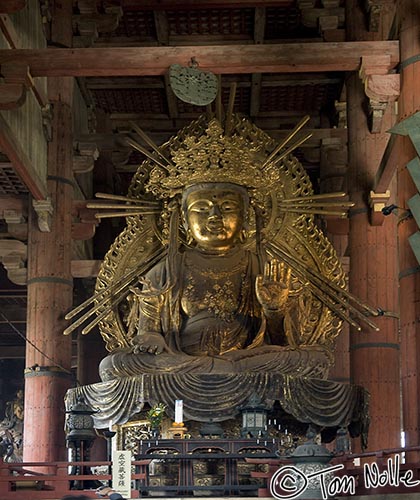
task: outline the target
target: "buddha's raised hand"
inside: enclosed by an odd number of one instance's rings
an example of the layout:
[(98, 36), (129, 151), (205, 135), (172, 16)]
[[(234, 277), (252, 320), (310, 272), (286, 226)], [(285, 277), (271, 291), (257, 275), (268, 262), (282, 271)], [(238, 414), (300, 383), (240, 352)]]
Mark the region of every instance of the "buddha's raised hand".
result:
[(291, 281), (291, 269), (281, 262), (274, 259), (264, 265), (264, 275), (258, 275), (256, 279), (256, 295), (258, 300), (265, 311), (282, 311), (288, 299)]

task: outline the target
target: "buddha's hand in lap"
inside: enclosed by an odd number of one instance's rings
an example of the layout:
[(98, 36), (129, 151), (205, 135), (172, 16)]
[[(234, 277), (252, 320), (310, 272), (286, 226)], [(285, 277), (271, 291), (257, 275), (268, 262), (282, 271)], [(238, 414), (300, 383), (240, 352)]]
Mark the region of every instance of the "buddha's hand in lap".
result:
[(258, 275), (256, 279), (256, 295), (258, 300), (265, 312), (282, 312), (286, 304), (289, 294), (291, 279), (291, 269), (283, 263), (274, 259), (264, 265), (264, 275)]
[(140, 334), (133, 338), (131, 342), (132, 346), (132, 352), (135, 354), (148, 353), (157, 355), (170, 350), (164, 339), (162, 335), (158, 333), (150, 332), (152, 333), (144, 333)]

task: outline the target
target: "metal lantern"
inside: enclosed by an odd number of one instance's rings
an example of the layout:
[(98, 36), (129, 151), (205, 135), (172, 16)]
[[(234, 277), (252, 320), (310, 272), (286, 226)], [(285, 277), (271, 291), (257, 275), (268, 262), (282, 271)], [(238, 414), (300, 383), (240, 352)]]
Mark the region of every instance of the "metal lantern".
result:
[[(67, 446), (70, 451), (70, 458), (72, 462), (87, 462), (90, 458), (90, 449), (96, 437), (92, 415), (97, 412), (87, 406), (83, 399), (79, 398), (70, 408), (67, 412), (66, 427), (66, 436)], [(100, 485), (94, 480), (75, 480), (71, 482), (71, 489), (82, 489), (90, 487), (96, 487)], [(71, 467), (71, 475), (81, 475), (91, 474), (90, 468), (76, 464)]]
[(242, 408), (242, 429), (241, 433), (242, 437), (253, 437), (253, 438), (265, 436), (267, 435), (267, 416), (268, 410), (261, 402), (260, 398), (255, 394), (250, 397), (246, 406)]
[(97, 437), (94, 428), (94, 422), (92, 416), (96, 412), (87, 406), (83, 399), (78, 399), (75, 404), (73, 404), (67, 412), (68, 416), (66, 422), (66, 439), (69, 443), (77, 441), (92, 441)]

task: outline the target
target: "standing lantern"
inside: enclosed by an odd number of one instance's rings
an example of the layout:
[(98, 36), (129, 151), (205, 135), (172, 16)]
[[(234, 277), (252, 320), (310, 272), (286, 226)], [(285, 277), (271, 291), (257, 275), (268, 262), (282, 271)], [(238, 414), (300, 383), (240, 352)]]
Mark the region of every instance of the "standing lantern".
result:
[[(66, 427), (66, 439), (67, 447), (70, 451), (70, 462), (85, 462), (90, 460), (90, 449), (96, 437), (92, 415), (96, 412), (88, 407), (82, 398), (79, 398), (70, 408), (67, 412)], [(91, 474), (90, 469), (76, 464), (71, 467), (71, 475), (80, 475)], [(93, 483), (93, 481), (82, 481), (76, 480), (72, 482), (72, 489), (83, 489), (89, 483)]]
[(255, 438), (267, 436), (267, 416), (268, 410), (261, 402), (260, 398), (255, 394), (253, 394), (248, 401), (246, 406), (242, 408), (242, 427), (241, 436)]

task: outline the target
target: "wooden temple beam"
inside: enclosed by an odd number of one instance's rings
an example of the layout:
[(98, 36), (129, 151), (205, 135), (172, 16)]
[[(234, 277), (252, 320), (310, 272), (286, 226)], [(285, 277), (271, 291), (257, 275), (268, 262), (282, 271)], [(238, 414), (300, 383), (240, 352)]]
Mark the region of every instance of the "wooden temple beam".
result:
[(213, 46), (144, 47), (138, 48), (129, 47), (66, 49), (32, 49), (0, 50), (0, 64), (28, 65), (33, 77), (98, 76), (133, 76), (162, 75), (166, 73), (170, 65), (176, 64), (186, 65), (194, 56), (203, 71), (209, 71), (219, 74), (246, 73), (288, 73), (338, 71), (357, 71), (360, 67), (361, 58), (365, 56), (378, 56), (389, 55), (390, 65), (389, 70), (396, 67), (399, 62), (399, 41), (363, 41), (362, 42), (320, 43), (302, 43), (275, 45), (247, 45)]

